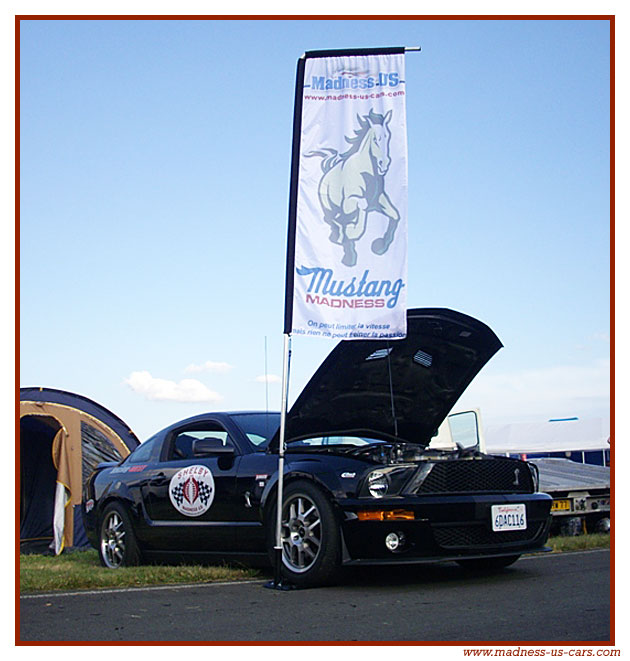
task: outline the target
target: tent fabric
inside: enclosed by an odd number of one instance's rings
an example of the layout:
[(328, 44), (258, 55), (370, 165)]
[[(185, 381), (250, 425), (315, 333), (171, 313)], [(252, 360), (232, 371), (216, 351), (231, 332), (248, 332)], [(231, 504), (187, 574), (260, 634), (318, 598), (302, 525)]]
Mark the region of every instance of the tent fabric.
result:
[(516, 423), (501, 425), (487, 425), (484, 431), (486, 451), (493, 453), (528, 453), (581, 451), (602, 450), (610, 448), (609, 438), (610, 438), (609, 422), (603, 418), (587, 418), (583, 419), (528, 423)]
[[(81, 395), (47, 388), (21, 388), (20, 393), (20, 472), (22, 485), (21, 496), (27, 502), (21, 504), (20, 541), (52, 537), (55, 554), (59, 554), (63, 549), (86, 541), (79, 512), (84, 481), (100, 461), (124, 459), (139, 443), (138, 439), (123, 421), (105, 408)], [(35, 477), (38, 472), (48, 475), (48, 480), (40, 481)], [(51, 486), (51, 469), (55, 479)], [(80, 532), (75, 540), (75, 528)], [(46, 426), (51, 430), (46, 435)]]
[[(72, 525), (72, 534), (65, 535), (67, 511), (66, 508), (70, 502), (71, 498), (71, 494), (70, 489), (60, 482), (57, 482), (55, 491), (53, 517), (53, 538), (55, 554), (61, 553), (65, 546), (72, 546), (74, 541), (74, 520), (68, 523)], [(68, 511), (73, 515), (73, 510)]]
[(54, 500), (40, 498), (40, 493), (54, 493), (56, 486), (56, 477), (57, 473), (52, 460), (52, 441), (59, 429), (59, 423), (51, 418), (28, 416), (21, 419), (21, 435), (28, 437), (29, 443), (21, 444), (20, 451), (21, 479), (20, 490), (20, 539), (31, 539), (31, 544), (44, 549), (50, 541), (50, 523), (53, 519)]
[(74, 505), (74, 523), (73, 546), (76, 548), (82, 548), (89, 547), (90, 545), (83, 523), (81, 509), (81, 505)]

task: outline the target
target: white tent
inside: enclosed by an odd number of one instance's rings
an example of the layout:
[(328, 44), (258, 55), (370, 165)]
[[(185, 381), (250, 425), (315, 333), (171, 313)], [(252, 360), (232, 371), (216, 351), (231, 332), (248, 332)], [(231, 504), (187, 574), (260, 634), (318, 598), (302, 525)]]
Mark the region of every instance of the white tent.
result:
[(486, 451), (493, 454), (568, 452), (602, 450), (610, 450), (610, 435), (609, 420), (602, 418), (587, 418), (531, 423), (516, 423), (497, 425), (489, 424), (484, 428)]

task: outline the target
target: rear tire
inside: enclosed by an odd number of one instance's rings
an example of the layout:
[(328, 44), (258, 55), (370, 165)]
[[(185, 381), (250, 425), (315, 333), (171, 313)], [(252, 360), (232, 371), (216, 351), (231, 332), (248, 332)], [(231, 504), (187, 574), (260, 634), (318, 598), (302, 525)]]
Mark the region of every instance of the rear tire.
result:
[(112, 569), (139, 564), (142, 559), (131, 520), (124, 506), (118, 503), (112, 503), (105, 508), (99, 528), (99, 544), (98, 548), (101, 564), (106, 567)]
[(468, 571), (488, 572), (497, 571), (513, 564), (520, 558), (520, 555), (513, 555), (511, 556), (463, 560), (458, 560), (457, 563)]
[[(282, 551), (282, 560), (281, 575), (288, 582), (298, 587), (308, 587), (326, 585), (335, 581), (341, 567), (341, 544), (340, 527), (331, 502), (324, 492), (314, 484), (305, 480), (298, 480), (288, 484), (283, 494), (283, 509), (281, 533)], [(276, 504), (270, 508), (267, 525), (268, 552), (273, 564), (275, 560)]]

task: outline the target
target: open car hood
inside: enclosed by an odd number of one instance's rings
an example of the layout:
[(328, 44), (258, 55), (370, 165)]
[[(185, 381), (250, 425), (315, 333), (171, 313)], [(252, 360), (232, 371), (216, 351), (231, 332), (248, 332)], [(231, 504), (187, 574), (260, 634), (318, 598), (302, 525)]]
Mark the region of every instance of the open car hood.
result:
[[(328, 435), (357, 435), (386, 440), (396, 440), (427, 445), (462, 393), (484, 365), (503, 346), (494, 332), (482, 322), (461, 313), (446, 309), (412, 309), (407, 312), (407, 338), (398, 340), (377, 340), (343, 341), (336, 346), (313, 376), (287, 414), (285, 436), (286, 442)], [(277, 447), (277, 434), (270, 447)]]

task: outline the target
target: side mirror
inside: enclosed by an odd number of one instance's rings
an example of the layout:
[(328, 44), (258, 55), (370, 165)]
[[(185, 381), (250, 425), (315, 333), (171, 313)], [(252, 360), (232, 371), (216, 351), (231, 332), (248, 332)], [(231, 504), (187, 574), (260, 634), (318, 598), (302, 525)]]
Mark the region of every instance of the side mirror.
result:
[(221, 439), (217, 438), (204, 438), (202, 439), (198, 439), (193, 442), (193, 455), (196, 457), (221, 456), (233, 456), (235, 453), (235, 448), (231, 445), (223, 445)]

